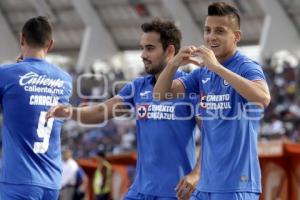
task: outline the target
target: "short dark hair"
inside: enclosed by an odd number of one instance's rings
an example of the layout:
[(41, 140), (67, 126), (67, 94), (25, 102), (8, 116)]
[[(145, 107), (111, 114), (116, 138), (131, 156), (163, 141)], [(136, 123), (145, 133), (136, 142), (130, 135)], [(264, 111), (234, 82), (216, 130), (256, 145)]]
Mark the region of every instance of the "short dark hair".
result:
[(211, 3), (208, 7), (208, 16), (231, 16), (236, 22), (239, 29), (240, 27), (240, 17), (239, 10), (234, 6), (225, 2), (213, 2), (215, 3)]
[(142, 29), (144, 33), (155, 32), (159, 33), (160, 35), (160, 40), (162, 44), (163, 49), (166, 50), (166, 48), (170, 45), (174, 45), (175, 49), (175, 54), (177, 54), (180, 48), (181, 44), (181, 39), (182, 37), (181, 32), (178, 28), (174, 23), (173, 21), (163, 19), (159, 18), (156, 18), (150, 22), (145, 23), (141, 25), (141, 29)]
[(33, 47), (42, 48), (46, 47), (50, 42), (52, 39), (52, 28), (48, 18), (44, 16), (40, 16), (29, 19), (26, 23), (25, 23), (22, 29), (22, 34), (26, 41), (28, 45)]

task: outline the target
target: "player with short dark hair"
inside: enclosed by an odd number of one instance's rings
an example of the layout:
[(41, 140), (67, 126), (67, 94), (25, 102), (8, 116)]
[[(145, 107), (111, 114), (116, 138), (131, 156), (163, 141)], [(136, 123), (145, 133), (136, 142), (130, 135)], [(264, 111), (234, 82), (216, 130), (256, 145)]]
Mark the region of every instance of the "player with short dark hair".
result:
[[(154, 90), (157, 99), (164, 100), (166, 95), (176, 97), (177, 93), (194, 94), (201, 94), (201, 101), (199, 106), (202, 119), (202, 154), (201, 177), (196, 191), (191, 199), (204, 200), (258, 200), (261, 192), (261, 177), (257, 146), (257, 136), (259, 129), (259, 121), (262, 116), (262, 109), (270, 103), (270, 95), (262, 68), (256, 63), (237, 50), (237, 44), (241, 38), (239, 15), (236, 7), (224, 2), (216, 2), (209, 5), (204, 30), (204, 36), (205, 46), (189, 46), (184, 48), (169, 62), (157, 81)], [(178, 67), (187, 63), (193, 63), (200, 67), (188, 75), (172, 81), (174, 74)]]
[(0, 65), (0, 101), (3, 112), (3, 126), (2, 130), (3, 146), (3, 157), (2, 168), (0, 171), (0, 200), (53, 200), (58, 198), (59, 190), (61, 186), (61, 161), (60, 132), (63, 121), (51, 119), (46, 123), (45, 117), (48, 109), (58, 104), (67, 104), (72, 90), (72, 81), (70, 76), (60, 68), (47, 62), (45, 58), (48, 52), (53, 47), (52, 30), (49, 20), (45, 17), (36, 17), (27, 21), (23, 27), (20, 37), (21, 54), (19, 63)]
[[(137, 169), (135, 179), (126, 196), (125, 199), (177, 199), (176, 195), (181, 199), (188, 199), (194, 190), (199, 177), (198, 167), (195, 167), (196, 163), (195, 154), (195, 140), (193, 132), (196, 122), (194, 113), (196, 104), (198, 100), (198, 96), (184, 98), (179, 100), (157, 101), (152, 99), (154, 85), (161, 72), (171, 58), (173, 58), (180, 47), (181, 35), (180, 31), (173, 22), (166, 20), (156, 19), (142, 25), (143, 32), (140, 43), (142, 51), (141, 59), (142, 58), (147, 75), (142, 77), (137, 78), (125, 85), (117, 95), (106, 101), (97, 105), (77, 108), (72, 108), (64, 106), (56, 106), (48, 112), (48, 118), (53, 117), (66, 117), (70, 116), (75, 120), (85, 123), (99, 123), (125, 112), (116, 112), (116, 110), (123, 110), (130, 108), (135, 108), (136, 112), (137, 128)], [(186, 73), (177, 71), (173, 78), (186, 77)]]

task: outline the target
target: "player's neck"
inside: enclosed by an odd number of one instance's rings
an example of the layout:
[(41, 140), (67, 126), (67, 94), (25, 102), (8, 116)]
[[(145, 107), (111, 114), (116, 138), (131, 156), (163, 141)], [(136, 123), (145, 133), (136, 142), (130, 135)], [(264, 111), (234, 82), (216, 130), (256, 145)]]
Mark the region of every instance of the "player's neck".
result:
[(28, 49), (24, 51), (23, 56), (24, 58), (28, 57), (32, 58), (45, 59), (46, 55), (46, 52), (42, 49)]
[[(157, 81), (160, 75), (164, 69), (164, 67), (161, 67), (161, 70), (158, 72), (154, 74), (155, 78), (155, 83)], [(166, 67), (166, 64), (165, 65)]]
[(217, 57), (218, 62), (223, 63), (233, 56), (236, 52), (237, 50), (237, 48), (234, 49), (226, 54), (226, 55), (221, 56), (223, 57)]
[(155, 85), (159, 77), (162, 72), (163, 71), (159, 72), (154, 75), (155, 77), (155, 81), (152, 83)]

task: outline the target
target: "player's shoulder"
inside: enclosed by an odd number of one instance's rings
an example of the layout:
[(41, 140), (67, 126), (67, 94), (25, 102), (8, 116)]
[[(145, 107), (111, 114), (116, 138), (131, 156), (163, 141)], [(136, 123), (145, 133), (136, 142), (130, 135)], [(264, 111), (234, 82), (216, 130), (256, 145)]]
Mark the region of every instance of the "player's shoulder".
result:
[(262, 69), (261, 65), (257, 62), (247, 57), (248, 58), (245, 58), (240, 64), (240, 68), (243, 70), (241, 71), (248, 70), (246, 71), (251, 70), (262, 70)]
[(181, 70), (177, 70), (174, 76), (175, 79), (185, 76), (189, 75), (188, 74), (187, 72)]
[(0, 70), (2, 71), (6, 71), (13, 70), (17, 68), (22, 64), (19, 63), (14, 63), (10, 64), (4, 64), (0, 65)]
[(247, 65), (260, 66), (260, 64), (247, 56), (239, 52), (238, 51), (238, 56), (236, 57), (236, 61), (238, 61), (240, 65)]
[(184, 78), (182, 79), (188, 78), (188, 80), (191, 76), (194, 77), (200, 77), (200, 74), (203, 74), (211, 72), (206, 68), (208, 67), (198, 67), (196, 68), (192, 68), (190, 72), (178, 71), (176, 72), (178, 73), (176, 73), (174, 78), (176, 79), (180, 79)]
[(11, 76), (17, 74), (21, 71), (23, 70), (23, 69), (20, 63), (14, 63), (12, 64), (6, 64), (0, 65), (0, 73), (1, 77), (8, 78), (6, 77)]
[(133, 79), (132, 82), (134, 84), (138, 84), (138, 85), (152, 80), (154, 77), (153, 75), (143, 75), (139, 76)]

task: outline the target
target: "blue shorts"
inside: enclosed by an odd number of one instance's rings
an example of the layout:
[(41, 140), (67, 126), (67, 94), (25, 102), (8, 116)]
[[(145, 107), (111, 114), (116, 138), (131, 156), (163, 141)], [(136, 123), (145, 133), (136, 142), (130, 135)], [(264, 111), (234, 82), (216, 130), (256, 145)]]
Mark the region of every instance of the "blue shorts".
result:
[(243, 192), (239, 192), (217, 193), (213, 193), (201, 192), (196, 190), (192, 195), (193, 196), (189, 199), (192, 200), (259, 200), (260, 193)]
[(177, 200), (177, 198), (175, 197), (165, 197), (149, 195), (145, 194), (139, 193), (138, 192), (131, 189), (129, 189), (129, 190), (126, 195), (125, 194), (124, 200)]
[(54, 190), (37, 186), (26, 185), (10, 184), (4, 183), (0, 183), (0, 200), (57, 200), (59, 195), (59, 190)]

